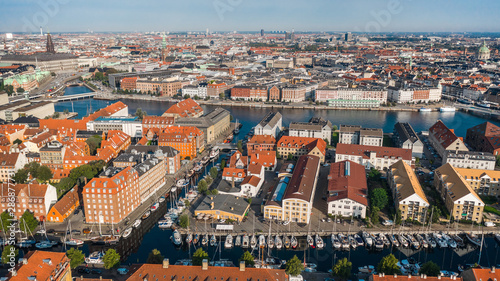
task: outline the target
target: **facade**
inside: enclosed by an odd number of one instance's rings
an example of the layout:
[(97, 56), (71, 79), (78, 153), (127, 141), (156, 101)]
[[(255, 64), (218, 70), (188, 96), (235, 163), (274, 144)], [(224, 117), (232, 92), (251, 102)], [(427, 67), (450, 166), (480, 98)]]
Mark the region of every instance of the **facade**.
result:
[(12, 111), (11, 115), (13, 119), (14, 120), (15, 120), (20, 117), (33, 116), (40, 119), (45, 118), (49, 116), (52, 116), (55, 112), (54, 103), (50, 101), (45, 102), (35, 103), (34, 103), (28, 106), (17, 108), (13, 110)]
[(276, 151), (276, 139), (271, 135), (254, 135), (247, 143), (247, 154), (250, 155), (260, 151)]
[(205, 115), (197, 118), (192, 117), (180, 118), (176, 118), (175, 124), (181, 126), (187, 126), (196, 127), (204, 133), (205, 139), (206, 144), (214, 142), (218, 137), (222, 136), (224, 132), (230, 128), (230, 112), (222, 108), (219, 107)]
[(163, 133), (159, 134), (158, 143), (159, 146), (169, 146), (179, 151), (181, 159), (186, 159), (186, 157), (193, 159), (196, 157), (197, 153), (203, 151), (204, 147), (204, 135), (202, 131), (195, 127), (186, 127), (175, 126), (167, 128)]
[(216, 83), (212, 84), (208, 84), (207, 87), (207, 96), (212, 99), (218, 99), (220, 96), (220, 94), (224, 94), (227, 89), (228, 91), (229, 87), (226, 83), (220, 83), (214, 84)]
[(209, 215), (217, 219), (229, 219), (240, 222), (242, 221), (244, 217), (250, 206), (245, 198), (232, 195), (228, 194), (218, 194), (216, 195), (212, 195), (206, 196), (203, 200), (194, 211), (194, 215), (197, 216), (201, 214), (205, 215)]
[(26, 155), (23, 153), (2, 153), (0, 156), (0, 182), (9, 182), (17, 171), (23, 168), (28, 162)]
[(491, 170), (495, 170), (496, 158), (493, 154), (485, 152), (459, 151), (458, 152), (452, 151), (446, 151), (442, 161), (443, 164), (449, 163), (456, 168), (482, 169)]
[(392, 192), (395, 208), (400, 211), (402, 221), (409, 220), (424, 223), (426, 219), (427, 212), (430, 205), (416, 175), (411, 167), (404, 161), (401, 160), (390, 166), (388, 170), (387, 179)]
[(275, 85), (270, 88), (269, 89), (269, 95), (268, 100), (273, 101), (277, 101), (281, 100), (280, 91), (281, 93), (280, 88), (279, 88)]
[(341, 162), (339, 161), (349, 160), (362, 165), (368, 170), (369, 169), (374, 168), (381, 171), (387, 171), (390, 166), (401, 160), (405, 161), (409, 165), (413, 168), (414, 164), (411, 150), (407, 149), (387, 147), (368, 146), (338, 143), (335, 158), (335, 162)]
[(327, 99), (328, 106), (336, 108), (376, 108), (380, 107), (380, 102), (376, 100), (351, 100), (333, 99), (329, 99), (328, 101)]
[(455, 167), (455, 169), (466, 181), (473, 189), (478, 195), (496, 196), (496, 197), (500, 196), (500, 171), (482, 169), (478, 169), (458, 168)]
[(115, 224), (120, 222), (124, 219), (136, 208), (140, 205), (140, 196), (139, 175), (131, 166), (124, 169), (120, 168), (108, 168), (97, 177), (93, 179), (84, 186), (82, 194), (85, 213), (85, 217), (86, 223), (96, 223)]
[(440, 119), (434, 125), (430, 127), (429, 132), (429, 138), (430, 144), (434, 147), (441, 158), (444, 158), (447, 150), (458, 152), (468, 151), (468, 149), (464, 144), (462, 139), (456, 136), (453, 130), (448, 128)]
[(277, 138), (282, 128), (282, 117), (281, 113), (277, 112), (270, 112), (255, 126), (254, 133), (256, 135), (270, 135), (274, 137), (275, 138)]
[(75, 187), (68, 192), (51, 207), (47, 215), (47, 221), (52, 222), (64, 222), (76, 209), (80, 204), (81, 198), (79, 194), (78, 187)]
[[(1, 186), (1, 207), (0, 211), (3, 212), (14, 207), (14, 219), (20, 219), (23, 213), (28, 209), (36, 218), (41, 221), (45, 220), (51, 205), (57, 202), (57, 192), (55, 187), (49, 184), (19, 184), (3, 183)], [(12, 206), (12, 200), (14, 200), (12, 196), (12, 189), (14, 190), (15, 206)]]
[(64, 160), (66, 149), (64, 145), (57, 141), (52, 141), (42, 148), (40, 150), (40, 155), (41, 165), (47, 166), (52, 169), (62, 169), (64, 164)]
[(152, 157), (138, 164), (133, 167), (137, 173), (139, 177), (139, 181), (140, 195), (141, 204), (145, 202), (161, 188), (166, 182), (165, 174), (166, 169), (165, 160), (161, 160), (155, 157)]
[(378, 274), (371, 274), (368, 279), (368, 281), (423, 281), (461, 281), (465, 280), (460, 277), (452, 276), (453, 277), (448, 277), (442, 276), (434, 277), (423, 275), (419, 276), (405, 275), (400, 275), (396, 274), (392, 275), (385, 275), (384, 273), (380, 273)]
[(181, 166), (180, 161), (180, 152), (177, 150), (169, 146), (142, 145), (135, 145), (128, 148), (126, 152), (135, 155), (139, 155), (143, 158), (147, 158), (147, 157), (152, 155), (157, 158), (165, 161), (166, 169), (166, 174), (175, 174), (179, 170)]
[(353, 103), (354, 106), (356, 101), (362, 104), (362, 102), (368, 102), (380, 105), (381, 104), (385, 104), (387, 101), (387, 89), (379, 88), (367, 88), (361, 87), (351, 88), (323, 87), (325, 88), (320, 88), (315, 91), (315, 100), (321, 102), (329, 102), (330, 100), (337, 101), (344, 101), (347, 103)]
[(465, 142), (475, 151), (487, 152), (491, 153), (495, 155), (499, 155), (500, 151), (500, 127), (497, 126), (489, 122), (485, 122), (483, 123), (468, 129), (467, 130)]
[(115, 130), (122, 131), (131, 137), (142, 137), (143, 133), (142, 128), (142, 122), (136, 117), (100, 117), (92, 121), (86, 122), (87, 130), (92, 131), (101, 131), (105, 133), (111, 130)]
[(434, 177), (434, 186), (442, 198), (449, 213), (455, 220), (462, 220), (473, 221), (478, 223), (482, 222), (484, 203), (473, 189), (451, 164), (446, 164), (436, 169)]
[(281, 92), (281, 100), (285, 102), (301, 102), (305, 100), (306, 91), (306, 87), (302, 86), (291, 85), (282, 87)]
[(259, 101), (257, 100), (267, 101), (267, 87), (263, 86), (236, 86), (232, 88), (231, 89), (231, 99), (233, 100), (237, 100), (242, 99), (246, 101)]
[(137, 88), (136, 84), (137, 82), (138, 77), (125, 77), (121, 80), (120, 87), (122, 90), (135, 91)]
[(434, 102), (439, 102), (441, 99), (442, 92), (441, 88), (437, 87), (405, 87), (401, 88), (393, 87), (388, 87), (388, 100), (393, 102), (400, 103), (416, 103), (421, 102), (425, 103)]
[(65, 253), (46, 251), (41, 251), (37, 250), (35, 251), (31, 251), (24, 255), (16, 265), (6, 278), (5, 280), (14, 281), (36, 280), (45, 281), (72, 281), (73, 279), (71, 271), (70, 260)]
[(291, 122), (289, 126), (289, 135), (299, 137), (321, 138), (322, 139), (327, 140), (327, 143), (331, 143), (332, 130), (333, 126), (330, 121), (326, 120), (320, 117), (313, 117), (307, 122)]
[(351, 216), (364, 219), (366, 216), (366, 211), (368, 207), (368, 192), (365, 168), (361, 165), (347, 160), (331, 164), (328, 179), (328, 195), (327, 193), (328, 214), (336, 216), (351, 217)]
[(277, 144), (277, 152), (284, 158), (291, 156), (295, 157), (299, 157), (305, 155), (314, 155), (319, 157), (322, 164), (325, 160), (326, 152), (326, 142), (322, 139), (318, 138), (298, 137), (288, 136), (284, 136), (280, 138)]
[(411, 149), (413, 157), (417, 157), (422, 158), (423, 155), (424, 145), (410, 124), (405, 122), (405, 123), (399, 122), (395, 124), (393, 132), (393, 141), (397, 147), (407, 149)]
[(487, 46), (485, 42), (483, 42), (483, 45), (479, 48), (478, 53), (478, 60), (482, 60), (485, 61), (490, 59), (490, 50)]
[(340, 125), (339, 132), (339, 143), (348, 144), (355, 144), (367, 146), (382, 146), (383, 142), (383, 133), (382, 129), (362, 128), (361, 126), (351, 125)]
[(272, 195), (268, 200), (264, 206), (264, 218), (271, 220), (274, 219), (285, 221), (301, 223), (309, 223), (311, 218), (312, 207), (315, 193), (320, 164), (320, 157), (309, 155), (304, 155), (299, 157), (292, 175), (288, 182), (280, 182), (274, 190)]
[(188, 85), (183, 87), (182, 90), (182, 94), (183, 96), (187, 95), (190, 97), (198, 97), (202, 99), (206, 98), (207, 96), (207, 83), (201, 83), (197, 85)]

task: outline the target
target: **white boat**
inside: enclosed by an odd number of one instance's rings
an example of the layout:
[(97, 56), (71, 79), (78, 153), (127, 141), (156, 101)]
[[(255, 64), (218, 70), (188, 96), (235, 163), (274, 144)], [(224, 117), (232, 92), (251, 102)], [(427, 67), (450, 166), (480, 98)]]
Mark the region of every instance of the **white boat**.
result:
[(266, 240), (264, 236), (264, 235), (261, 234), (259, 237), (259, 246), (260, 248), (264, 248), (266, 245)]
[(324, 245), (324, 241), (323, 240), (320, 236), (319, 234), (316, 234), (315, 238), (316, 246), (319, 249), (323, 249)]
[(89, 257), (85, 258), (85, 262), (88, 264), (103, 264), (103, 261), (104, 253), (100, 251), (98, 251), (90, 254)]
[(161, 228), (165, 229), (166, 228), (171, 228), (171, 227), (173, 223), (171, 219), (169, 220), (162, 220), (158, 221), (158, 227)]
[(210, 246), (212, 246), (212, 247), (216, 245), (217, 244), (217, 240), (215, 235), (212, 235), (209, 242), (210, 242)]
[(176, 186), (180, 188), (182, 188), (188, 185), (189, 183), (189, 181), (185, 179), (180, 179), (176, 182)]
[(122, 237), (125, 238), (129, 237), (132, 231), (132, 228), (128, 228), (123, 232)]
[(275, 238), (275, 243), (276, 249), (281, 249), (283, 245), (282, 241), (279, 235), (278, 234)]
[(150, 208), (152, 212), (156, 211), (159, 207), (159, 203), (157, 203), (159, 202), (155, 203), (150, 207), (152, 208)]
[(473, 244), (477, 246), (481, 246), (481, 241), (478, 237), (478, 236), (473, 233), (467, 233), (466, 236), (469, 241)]
[(479, 102), (481, 103), (477, 103), (476, 106), (484, 108), (490, 108), (491, 106), (491, 104), (484, 102)]
[(314, 244), (314, 240), (311, 235), (307, 235), (307, 236), (306, 240), (309, 246), (310, 247), (314, 248), (315, 247)]
[(210, 158), (212, 159), (218, 157), (220, 152), (220, 148), (218, 146), (214, 146), (211, 151), (210, 154)]
[(186, 243), (189, 244), (191, 243), (193, 239), (193, 235), (191, 233), (188, 233), (187, 237), (186, 235)]
[(364, 246), (363, 240), (358, 234), (354, 234), (353, 236), (357, 243), (357, 246)]
[(209, 157), (208, 156), (204, 156), (201, 161), (201, 162), (202, 165), (206, 165), (208, 163), (209, 159)]
[(208, 234), (205, 234), (202, 239), (201, 242), (202, 246), (207, 246), (209, 241), (209, 239)]
[(241, 236), (239, 235), (237, 235), (234, 242), (235, 247), (237, 247), (241, 246)]
[(298, 241), (294, 235), (292, 235), (290, 242), (291, 247), (294, 249), (298, 246)]
[(161, 196), (158, 201), (160, 202), (158, 203), (161, 203), (165, 201), (165, 197), (163, 196)]
[(283, 239), (283, 244), (286, 249), (289, 249), (290, 247), (290, 239), (289, 237), (285, 235)]
[(248, 248), (250, 243), (249, 244), (249, 240), (250, 240), (248, 235), (245, 234), (242, 239), (242, 248)]
[(333, 248), (337, 250), (341, 248), (341, 244), (340, 242), (335, 234), (331, 234), (331, 241)]
[(150, 216), (151, 212), (149, 210), (147, 211), (143, 214), (142, 219), (144, 220), (148, 218)]
[(268, 248), (272, 249), (273, 247), (274, 249), (274, 241), (271, 235), (269, 235), (267, 239), (267, 244)]
[(141, 219), (138, 219), (135, 221), (134, 222), (132, 226), (135, 228), (138, 228), (141, 224), (142, 220), (141, 222)]
[(84, 241), (79, 239), (71, 239), (65, 242), (65, 244), (69, 246), (79, 246), (84, 244)]
[(375, 271), (375, 267), (372, 265), (366, 265), (362, 267), (358, 267), (358, 271), (361, 273), (368, 274), (373, 274)]
[(257, 239), (255, 235), (252, 235), (251, 239), (250, 240), (250, 246), (252, 249), (256, 247), (257, 243)]
[(373, 241), (371, 236), (370, 234), (366, 232), (362, 232), (362, 237), (365, 242), (365, 244), (367, 247), (371, 247), (373, 245)]
[(231, 234), (228, 234), (226, 237), (224, 245), (225, 248), (232, 248), (233, 244), (233, 239)]
[(182, 245), (182, 239), (181, 235), (178, 230), (174, 230), (173, 234), (172, 235), (172, 241), (174, 244), (174, 245), (178, 246)]
[(309, 273), (314, 272), (318, 271), (317, 270), (317, 265), (313, 263), (305, 263), (305, 267), (304, 271)]
[(431, 112), (432, 110), (433, 109), (423, 107), (419, 109), (419, 112)]
[(455, 112), (456, 110), (456, 108), (451, 106), (442, 106), (444, 107), (440, 107), (440, 112)]

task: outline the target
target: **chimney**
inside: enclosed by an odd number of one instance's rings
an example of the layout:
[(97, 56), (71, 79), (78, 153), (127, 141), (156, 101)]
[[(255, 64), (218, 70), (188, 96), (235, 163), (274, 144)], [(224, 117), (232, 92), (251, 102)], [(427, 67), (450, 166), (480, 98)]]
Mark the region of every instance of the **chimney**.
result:
[(211, 202), (211, 209), (214, 209), (214, 202)]
[(100, 280), (102, 280), (102, 275), (100, 275)]
[(382, 277), (382, 273), (378, 273), (380, 274), (377, 276)]
[(413, 275), (409, 274), (408, 277), (408, 279), (411, 279), (411, 276)]
[(427, 279), (427, 275), (425, 273), (423, 276), (423, 279)]
[(398, 276), (396, 275), (398, 274), (394, 274), (394, 277), (396, 280)]
[(438, 280), (442, 279), (441, 278), (441, 274), (437, 276)]
[[(28, 259), (27, 258), (23, 258), (22, 261), (23, 265), (29, 264), (28, 263)], [(493, 272), (494, 274), (494, 269)]]
[(202, 262), (202, 270), (208, 270), (208, 259), (203, 259)]
[(13, 276), (17, 276), (17, 271), (16, 270), (12, 270), (11, 275)]
[(163, 261), (162, 268), (167, 269), (169, 268), (169, 259), (167, 258), (166, 257)]
[(492, 266), (491, 269), (491, 273), (495, 273), (495, 266)]
[(240, 261), (240, 267), (239, 265), (240, 271), (245, 271), (245, 261)]

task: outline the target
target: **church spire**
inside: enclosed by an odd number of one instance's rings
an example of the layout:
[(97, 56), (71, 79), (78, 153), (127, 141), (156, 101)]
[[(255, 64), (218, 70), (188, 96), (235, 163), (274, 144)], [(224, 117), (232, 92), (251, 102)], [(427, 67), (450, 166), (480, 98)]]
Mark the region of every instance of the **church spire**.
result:
[(49, 53), (55, 54), (54, 44), (51, 37), (50, 32), (48, 32), (47, 35), (47, 41), (46, 48), (46, 52)]

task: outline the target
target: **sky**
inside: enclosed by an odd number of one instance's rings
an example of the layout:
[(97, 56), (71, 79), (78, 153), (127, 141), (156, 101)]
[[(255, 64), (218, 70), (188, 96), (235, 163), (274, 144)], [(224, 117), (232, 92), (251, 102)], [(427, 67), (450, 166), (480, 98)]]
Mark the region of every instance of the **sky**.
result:
[(90, 30), (96, 32), (197, 31), (242, 31), (281, 31), (294, 29), (298, 31), (404, 32), (499, 32), (498, 16), (500, 12), (500, 1), (496, 0), (343, 0), (164, 0), (20, 0), (4, 1), (0, 7), (0, 32), (39, 32), (39, 26), (52, 32), (85, 32)]

